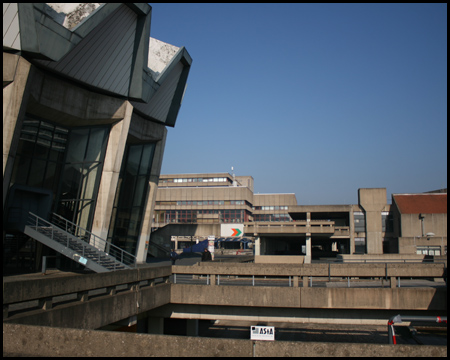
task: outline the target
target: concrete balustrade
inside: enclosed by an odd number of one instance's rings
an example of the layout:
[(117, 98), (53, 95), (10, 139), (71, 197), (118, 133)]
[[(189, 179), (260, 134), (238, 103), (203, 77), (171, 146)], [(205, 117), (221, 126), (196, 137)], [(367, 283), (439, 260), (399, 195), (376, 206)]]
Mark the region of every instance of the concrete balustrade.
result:
[(171, 336), (74, 329), (68, 329), (8, 324), (3, 324), (3, 352), (8, 355), (33, 356), (46, 357), (50, 356), (69, 357), (75, 356), (84, 357), (177, 357), (181, 356), (198, 357), (215, 357), (219, 356), (236, 357), (253, 357), (257, 356), (272, 357), (359, 357), (363, 356), (390, 357), (447, 357), (447, 346), (390, 345), (386, 344), (328, 343), (289, 341), (256, 341), (240, 339), (225, 339), (183, 336)]
[[(30, 277), (26, 280), (14, 277), (3, 279), (3, 322), (76, 328), (95, 329), (170, 304), (179, 304), (185, 306), (199, 305), (233, 307), (261, 307), (269, 309), (285, 308), (296, 309), (346, 309), (357, 313), (361, 309), (388, 310), (423, 310), (446, 311), (447, 297), (446, 287), (423, 287), (395, 288), (383, 288), (360, 288), (308, 287), (310, 279), (320, 278), (324, 281), (334, 277), (342, 278), (359, 277), (399, 279), (403, 277), (424, 278), (442, 278), (444, 264), (358, 264), (319, 264), (287, 265), (235, 264), (210, 262), (192, 266), (152, 267), (88, 275), (67, 274), (53, 277)], [(292, 286), (221, 286), (218, 277), (225, 275), (243, 277), (290, 277)], [(209, 276), (211, 285), (183, 284), (170, 284), (169, 277), (173, 274), (188, 274)], [(34, 300), (39, 308), (32, 311), (17, 312), (17, 304)], [(72, 296), (66, 303), (57, 298), (62, 296)], [(303, 281), (303, 287), (298, 287)]]

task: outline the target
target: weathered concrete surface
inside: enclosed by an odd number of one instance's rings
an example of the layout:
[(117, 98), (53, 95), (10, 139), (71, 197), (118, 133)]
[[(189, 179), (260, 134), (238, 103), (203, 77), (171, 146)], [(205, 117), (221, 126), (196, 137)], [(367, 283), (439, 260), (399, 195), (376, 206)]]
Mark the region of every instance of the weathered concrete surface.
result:
[(7, 322), (22, 324), (88, 329), (95, 329), (130, 317), (149, 310), (168, 304), (170, 299), (170, 284), (161, 284), (156, 286), (143, 288), (137, 291), (131, 290), (111, 296), (107, 295), (95, 298), (88, 301), (79, 301), (57, 306), (53, 309), (45, 310), (41, 309), (15, 315), (3, 320)]
[[(31, 278), (24, 280), (18, 281), (13, 278), (4, 278), (3, 287), (4, 322), (10, 322), (33, 325), (94, 329), (116, 322), (169, 303), (170, 299), (170, 283), (165, 283), (154, 286), (149, 283), (144, 287), (138, 285), (143, 281), (147, 280), (151, 281), (156, 278), (169, 278), (171, 267), (145, 268), (87, 275), (76, 275), (57, 277)], [(30, 300), (38, 300), (49, 305), (42, 309), (35, 310), (9, 315), (5, 320), (5, 306)], [(52, 297), (72, 294), (78, 293), (78, 300), (65, 303), (52, 304)], [(109, 290), (105, 294), (88, 300), (86, 294), (91, 290), (105, 289)], [(126, 285), (126, 290), (116, 293), (116, 286)]]
[(170, 303), (176, 304), (222, 305), (237, 306), (245, 306), (307, 308), (351, 309), (426, 310), (447, 310), (447, 293), (445, 288), (324, 288), (267, 287), (263, 286), (254, 287), (250, 286), (219, 286), (172, 284)]
[(328, 276), (343, 277), (393, 277), (397, 276), (406, 277), (442, 277), (445, 267), (445, 263), (425, 263), (403, 264), (380, 263), (354, 264), (303, 264), (299, 265), (293, 264), (273, 264), (271, 267), (266, 264), (236, 264), (226, 263), (209, 262), (200, 264), (202, 266), (172, 266), (173, 273), (182, 274), (226, 275), (285, 276), (309, 276), (324, 277)]
[(86, 357), (125, 357), (163, 356), (177, 357), (181, 356), (198, 357), (226, 356), (231, 357), (250, 357), (254, 356), (263, 357), (327, 357), (331, 356), (348, 357), (376, 356), (391, 357), (447, 357), (447, 346), (428, 346), (331, 343), (275, 341), (256, 341), (237, 339), (223, 339), (127, 333), (31, 326), (12, 324), (3, 324), (3, 355), (7, 356)]
[(74, 273), (58, 277), (42, 277), (38, 278), (34, 276), (25, 277), (22, 281), (23, 276), (15, 277), (3, 277), (3, 305), (12, 303), (67, 294), (132, 283), (137, 283), (144, 280), (170, 276), (171, 274), (171, 266), (165, 267), (150, 267), (94, 274), (87, 274), (79, 275)]

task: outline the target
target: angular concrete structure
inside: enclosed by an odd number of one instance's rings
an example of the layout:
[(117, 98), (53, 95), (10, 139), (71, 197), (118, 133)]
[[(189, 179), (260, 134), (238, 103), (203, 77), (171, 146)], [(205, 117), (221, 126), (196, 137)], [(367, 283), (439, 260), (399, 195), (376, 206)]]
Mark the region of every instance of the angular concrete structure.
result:
[[(23, 235), (23, 227), (29, 210), (46, 219), (55, 213), (115, 245), (135, 255), (138, 262), (145, 262), (155, 197), (162, 161), (167, 131), (166, 126), (174, 127), (181, 104), (192, 59), (184, 47), (179, 48), (150, 38), (151, 7), (146, 3), (70, 4), (19, 3), (15, 4), (4, 4), (3, 65), (3, 206), (5, 217), (3, 241), (10, 265), (17, 268), (21, 257), (27, 257), (27, 267), (37, 269), (42, 255), (55, 255)], [(156, 43), (159, 49), (155, 52), (152, 43)]]

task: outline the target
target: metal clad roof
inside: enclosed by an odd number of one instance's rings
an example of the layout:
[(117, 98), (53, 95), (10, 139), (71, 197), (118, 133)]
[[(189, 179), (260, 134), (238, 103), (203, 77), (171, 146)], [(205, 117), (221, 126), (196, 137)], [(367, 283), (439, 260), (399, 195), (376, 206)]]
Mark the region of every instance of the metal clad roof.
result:
[(84, 38), (74, 49), (70, 51), (58, 62), (44, 62), (48, 67), (85, 83), (119, 94), (126, 96), (128, 92), (136, 26), (137, 15), (130, 9), (123, 5), (117, 9), (104, 21)]
[(21, 50), (20, 37), (20, 31), (18, 13), (18, 8), (17, 3), (3, 3), (3, 46), (8, 47), (12, 49)]

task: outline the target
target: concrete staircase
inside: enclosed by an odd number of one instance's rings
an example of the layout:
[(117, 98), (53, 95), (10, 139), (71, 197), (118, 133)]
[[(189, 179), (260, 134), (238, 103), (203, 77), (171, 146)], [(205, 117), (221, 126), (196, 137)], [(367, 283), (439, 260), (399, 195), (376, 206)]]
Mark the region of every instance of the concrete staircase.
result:
[(136, 263), (135, 256), (102, 239), (88, 231), (54, 213), (52, 223), (30, 212), (27, 224), (24, 229), (24, 233), (29, 236), (69, 258), (98, 273), (119, 270), (134, 268)]

